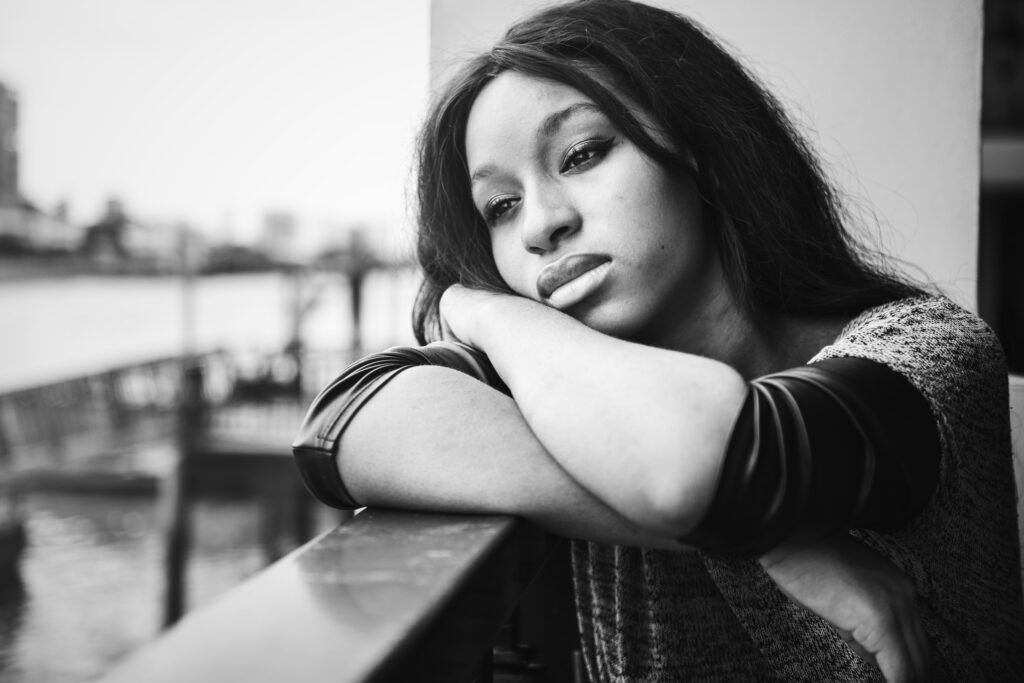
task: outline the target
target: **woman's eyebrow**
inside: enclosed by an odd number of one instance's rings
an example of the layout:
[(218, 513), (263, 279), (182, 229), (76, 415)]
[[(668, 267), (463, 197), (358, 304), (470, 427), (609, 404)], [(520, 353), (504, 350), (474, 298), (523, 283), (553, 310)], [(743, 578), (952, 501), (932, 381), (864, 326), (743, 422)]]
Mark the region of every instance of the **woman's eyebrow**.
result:
[[(601, 109), (595, 104), (591, 102), (576, 102), (545, 117), (537, 129), (536, 137), (539, 142), (556, 134), (565, 122), (581, 112), (592, 112), (601, 113)], [(471, 185), (491, 175), (495, 170), (494, 166), (487, 164), (473, 171), (470, 177)]]
[(584, 111), (601, 112), (600, 108), (595, 104), (591, 102), (578, 102), (568, 106), (561, 110), (553, 113), (546, 117), (538, 128), (537, 133), (538, 138), (550, 137), (555, 134), (566, 121), (580, 112)]

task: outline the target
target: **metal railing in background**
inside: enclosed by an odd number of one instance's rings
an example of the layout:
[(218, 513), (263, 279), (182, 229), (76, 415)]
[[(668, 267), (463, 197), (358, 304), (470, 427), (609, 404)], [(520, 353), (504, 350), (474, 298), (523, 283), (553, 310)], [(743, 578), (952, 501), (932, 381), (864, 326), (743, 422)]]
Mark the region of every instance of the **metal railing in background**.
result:
[[(46, 468), (72, 466), (87, 455), (112, 457), (133, 443), (167, 433), (174, 408), (178, 404), (182, 361), (176, 356), (112, 369), (99, 373), (12, 392), (0, 394), (0, 471), (8, 474)], [(203, 362), (217, 363), (218, 353), (203, 357)]]
[(347, 351), (311, 350), (297, 355), (284, 351), (275, 353), (257, 352), (240, 354), (218, 351), (187, 357), (174, 356), (110, 369), (103, 372), (0, 394), (0, 476), (47, 472), (53, 475), (78, 469), (151, 473), (162, 465), (142, 452), (149, 445), (172, 443), (183, 393), (183, 374), (187, 365), (196, 366), (202, 376), (202, 402), (207, 412), (204, 428), (215, 433), (248, 434), (250, 439), (277, 438), (286, 449), (308, 403), (319, 387), (326, 385), (352, 358)]

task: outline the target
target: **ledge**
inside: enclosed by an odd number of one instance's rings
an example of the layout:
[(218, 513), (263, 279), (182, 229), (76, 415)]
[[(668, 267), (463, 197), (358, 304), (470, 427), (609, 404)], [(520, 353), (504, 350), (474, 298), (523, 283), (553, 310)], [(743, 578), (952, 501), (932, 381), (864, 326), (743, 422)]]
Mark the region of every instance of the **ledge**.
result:
[(292, 681), (345, 683), (371, 681), (469, 681), (490, 656), (491, 642), (547, 559), (563, 543), (516, 518), (404, 513), (380, 510), (367, 510), (304, 546), (204, 608), (191, 613), (154, 641), (136, 651), (101, 680), (106, 682), (167, 681)]

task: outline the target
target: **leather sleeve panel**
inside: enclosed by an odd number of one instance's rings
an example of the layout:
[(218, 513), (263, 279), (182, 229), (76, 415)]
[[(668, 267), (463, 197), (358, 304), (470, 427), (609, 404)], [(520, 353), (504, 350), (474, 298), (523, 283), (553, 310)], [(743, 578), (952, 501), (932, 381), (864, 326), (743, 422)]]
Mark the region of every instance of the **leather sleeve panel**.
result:
[(309, 408), (292, 445), (293, 454), (305, 485), (315, 497), (327, 505), (342, 509), (351, 509), (362, 507), (349, 493), (339, 473), (336, 461), (341, 436), (352, 419), (372, 396), (401, 372), (415, 366), (434, 365), (455, 369), (508, 393), (507, 389), (485, 355), (477, 349), (461, 343), (441, 341), (422, 347), (396, 347), (364, 358), (352, 364), (316, 397)]
[(715, 496), (702, 523), (681, 541), (713, 551), (756, 556), (788, 539), (816, 538), (855, 527), (892, 532), (903, 527), (925, 508), (937, 485), (940, 450), (937, 423), (926, 400), (902, 375), (879, 363), (859, 358), (835, 358), (753, 380), (730, 439)]

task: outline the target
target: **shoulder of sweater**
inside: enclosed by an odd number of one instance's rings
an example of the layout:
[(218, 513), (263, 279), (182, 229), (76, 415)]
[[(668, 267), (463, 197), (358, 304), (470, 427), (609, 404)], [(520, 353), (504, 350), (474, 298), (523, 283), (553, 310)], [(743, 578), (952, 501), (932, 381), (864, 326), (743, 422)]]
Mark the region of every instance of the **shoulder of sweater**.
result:
[(811, 362), (838, 355), (861, 355), (852, 351), (859, 348), (866, 352), (875, 352), (900, 358), (907, 362), (914, 360), (928, 364), (948, 362), (960, 362), (969, 357), (977, 358), (1005, 375), (1005, 361), (1000, 343), (991, 328), (976, 314), (960, 306), (946, 297), (922, 295), (886, 303), (866, 310), (847, 324), (833, 343), (823, 349)]

